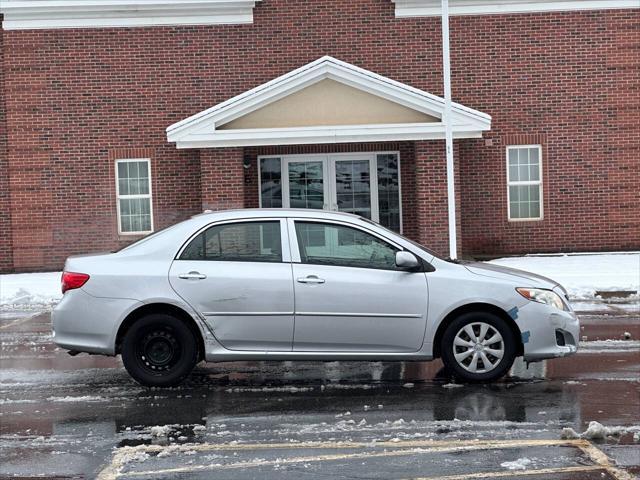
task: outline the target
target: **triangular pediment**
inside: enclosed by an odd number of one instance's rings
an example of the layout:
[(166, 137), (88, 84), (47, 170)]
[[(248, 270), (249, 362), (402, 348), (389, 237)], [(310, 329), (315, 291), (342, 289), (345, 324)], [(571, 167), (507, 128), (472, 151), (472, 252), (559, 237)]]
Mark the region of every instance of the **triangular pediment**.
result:
[(438, 118), (424, 113), (376, 95), (331, 79), (324, 79), (234, 120), (219, 126), (219, 130), (263, 128), (289, 128), (323, 126), (415, 123), (440, 122)]
[[(441, 121), (445, 104), (442, 98), (330, 57), (323, 57), (313, 62), (172, 125), (167, 130), (168, 141), (176, 142), (178, 148), (190, 148), (261, 145), (435, 139), (444, 137), (444, 125)], [(453, 137), (462, 138), (478, 137), (490, 127), (491, 116), (455, 103), (452, 108)]]

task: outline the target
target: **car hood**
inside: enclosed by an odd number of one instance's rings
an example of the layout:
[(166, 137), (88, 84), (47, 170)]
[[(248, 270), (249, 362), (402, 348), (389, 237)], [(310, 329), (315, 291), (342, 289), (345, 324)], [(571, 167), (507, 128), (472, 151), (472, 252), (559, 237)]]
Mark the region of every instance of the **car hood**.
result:
[(467, 270), (474, 274), (500, 279), (518, 282), (521, 278), (527, 280), (527, 283), (522, 285), (524, 287), (536, 287), (548, 289), (552, 289), (560, 285), (555, 281), (546, 277), (525, 271), (493, 264), (478, 262), (470, 262), (462, 264)]

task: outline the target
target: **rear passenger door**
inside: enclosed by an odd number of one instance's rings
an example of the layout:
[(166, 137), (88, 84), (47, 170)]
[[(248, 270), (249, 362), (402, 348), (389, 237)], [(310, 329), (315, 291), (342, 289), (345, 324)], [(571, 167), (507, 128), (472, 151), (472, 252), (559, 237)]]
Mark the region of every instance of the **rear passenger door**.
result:
[(206, 319), (218, 341), (226, 348), (233, 350), (253, 350), (288, 351), (292, 350), (294, 297), (288, 242), (282, 242), (287, 238), (286, 221), (279, 219), (267, 218), (245, 220), (214, 224), (202, 230), (189, 241), (172, 264), (169, 275), (171, 285), (177, 293)]

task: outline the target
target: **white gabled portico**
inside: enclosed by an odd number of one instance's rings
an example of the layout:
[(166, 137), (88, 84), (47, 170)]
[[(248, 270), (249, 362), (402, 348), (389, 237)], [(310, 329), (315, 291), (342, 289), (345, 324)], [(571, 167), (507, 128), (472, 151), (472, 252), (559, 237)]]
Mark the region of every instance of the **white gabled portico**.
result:
[[(231, 198), (223, 193), (233, 184), (235, 192), (243, 191), (253, 180), (245, 176), (256, 166), (258, 206), (309, 208), (349, 212), (371, 219), (399, 232), (404, 230), (403, 198), (415, 208), (408, 208), (406, 214), (410, 228), (422, 229), (446, 215), (447, 196), (454, 201), (443, 180), (453, 183), (454, 169), (445, 169), (444, 150), (440, 153), (434, 140), (445, 140), (446, 99), (325, 55), (319, 59), (167, 127), (167, 139), (181, 149), (200, 149), (203, 208), (234, 208), (245, 205), (244, 198)], [(484, 113), (452, 102), (450, 116), (453, 139), (478, 138), (491, 127), (491, 117)], [(410, 149), (401, 159), (401, 148)], [(345, 147), (326, 144), (350, 144)], [(424, 238), (423, 231), (415, 237)], [(449, 236), (455, 235), (455, 225)]]
[[(442, 122), (444, 99), (408, 85), (398, 82), (326, 55), (315, 61), (167, 127), (167, 141), (176, 143), (177, 148), (198, 148), (365, 142), (443, 139), (446, 131)], [(477, 138), (490, 129), (491, 116), (454, 102), (452, 116), (454, 138)], [(302, 115), (295, 116), (298, 108), (302, 108)]]

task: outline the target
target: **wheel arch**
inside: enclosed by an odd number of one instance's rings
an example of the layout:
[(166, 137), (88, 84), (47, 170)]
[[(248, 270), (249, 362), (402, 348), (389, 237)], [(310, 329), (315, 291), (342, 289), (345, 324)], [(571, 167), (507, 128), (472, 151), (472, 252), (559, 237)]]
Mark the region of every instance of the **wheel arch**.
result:
[(135, 322), (146, 315), (159, 313), (171, 315), (185, 323), (195, 336), (198, 346), (199, 361), (205, 358), (205, 348), (203, 335), (198, 325), (191, 315), (183, 309), (175, 305), (158, 302), (143, 305), (130, 312), (125, 318), (120, 325), (116, 336), (115, 347), (115, 355), (121, 353), (121, 347), (123, 339), (127, 332)]
[(444, 333), (449, 325), (457, 318), (461, 315), (474, 312), (492, 313), (505, 321), (505, 322), (512, 332), (516, 341), (516, 355), (520, 356), (524, 354), (524, 347), (522, 340), (521, 332), (518, 326), (511, 316), (504, 309), (492, 304), (479, 302), (475, 302), (460, 306), (448, 313), (439, 324), (434, 337), (433, 348), (433, 358), (439, 358), (441, 355), (441, 344)]

